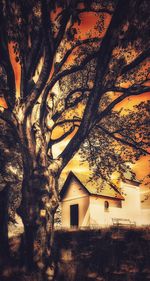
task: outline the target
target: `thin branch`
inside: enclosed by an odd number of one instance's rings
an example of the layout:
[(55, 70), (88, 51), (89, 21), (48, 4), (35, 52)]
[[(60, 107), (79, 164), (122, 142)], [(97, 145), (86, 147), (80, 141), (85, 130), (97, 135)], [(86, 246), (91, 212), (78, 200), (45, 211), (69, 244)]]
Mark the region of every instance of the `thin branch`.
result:
[(62, 158), (63, 163), (61, 169), (63, 169), (69, 161), (74, 155), (77, 151), (79, 149), (80, 145), (88, 135), (95, 122), (99, 105), (99, 101), (103, 93), (103, 89), (101, 89), (102, 85), (103, 78), (106, 74), (113, 50), (117, 42), (118, 38), (116, 35), (116, 31), (125, 20), (130, 9), (131, 0), (121, 0), (123, 1), (118, 1), (118, 3), (114, 13), (110, 24), (107, 30), (104, 38), (102, 41), (98, 54), (97, 67), (96, 72), (95, 85), (92, 91), (86, 106), (81, 124), (77, 132), (61, 154), (59, 158)]
[[(66, 98), (65, 101), (65, 108), (67, 109), (73, 107), (79, 103), (79, 102), (83, 100), (85, 96), (84, 94), (85, 92), (89, 92), (89, 88), (80, 88), (82, 87), (78, 88), (74, 90), (72, 90)], [(73, 101), (71, 102), (69, 102), (69, 99), (76, 93), (78, 93), (79, 92), (83, 93)]]
[(91, 54), (82, 61), (80, 65), (73, 65), (75, 66), (68, 68), (70, 69), (66, 69), (59, 73), (55, 75), (54, 73), (52, 77), (52, 78), (49, 84), (47, 84), (47, 86), (45, 90), (44, 96), (44, 100), (45, 100), (47, 95), (54, 85), (62, 78), (66, 76), (81, 70), (85, 67), (87, 63), (88, 63), (93, 59), (97, 57), (98, 53), (98, 52), (98, 51)]
[[(114, 11), (113, 10), (109, 10), (105, 8), (93, 9), (91, 6), (90, 8), (76, 9), (76, 13), (79, 14), (86, 12), (102, 13), (106, 13), (110, 15), (112, 15)], [(55, 19), (56, 20), (57, 20), (61, 17), (63, 17), (63, 12), (65, 11), (60, 11), (62, 12), (58, 13)]]
[(33, 77), (35, 73), (37, 67), (39, 63), (40, 58), (41, 58), (43, 43), (43, 36), (41, 31), (40, 31), (37, 36), (38, 37), (34, 38), (30, 53), (28, 55), (26, 66), (27, 80), (30, 81)]
[(40, 95), (48, 79), (50, 70), (52, 65), (52, 59), (50, 55), (50, 52), (48, 46), (47, 47), (45, 42), (45, 49), (44, 60), (42, 70), (40, 74), (39, 78), (33, 89), (32, 93), (28, 97), (26, 103), (26, 112), (28, 115), (31, 109), (32, 109), (35, 102), (36, 102)]
[(64, 125), (64, 124), (68, 123), (81, 122), (81, 119), (79, 118), (74, 118), (72, 119), (66, 119), (58, 122), (54, 124), (53, 129), (57, 127), (58, 126)]
[(64, 35), (64, 34), (66, 27), (71, 15), (70, 12), (69, 8), (65, 8), (67, 9), (63, 10), (62, 15), (62, 17), (60, 21), (60, 28), (57, 35), (55, 39), (55, 48), (57, 49)]
[(68, 23), (71, 17), (73, 17), (73, 15), (76, 10), (76, 8), (78, 4), (78, 0), (75, 0), (71, 1), (68, 2), (67, 0), (65, 6), (66, 6), (65, 11), (64, 9), (60, 15), (59, 14), (60, 20), (59, 25), (60, 27), (57, 35), (55, 41), (55, 46), (57, 49), (63, 37)]
[(78, 9), (77, 8), (77, 12), (78, 14), (86, 12), (103, 13), (106, 13), (110, 15), (112, 15), (114, 11), (115, 10), (109, 10), (105, 8), (94, 9), (90, 7), (88, 10), (88, 8)]
[(59, 72), (64, 64), (67, 60), (68, 58), (74, 50), (76, 48), (82, 45), (91, 43), (98, 42), (100, 43), (101, 39), (97, 37), (93, 38), (90, 38), (82, 40), (78, 40), (75, 45), (74, 45), (69, 49), (67, 51), (62, 60), (58, 63), (57, 62), (57, 67), (55, 73), (54, 71), (54, 76)]
[[(47, 99), (48, 95), (50, 91), (57, 82), (62, 78), (68, 75), (72, 74), (81, 70), (85, 67), (87, 63), (88, 63), (94, 58), (97, 56), (98, 52), (95, 52), (88, 56), (80, 65), (76, 65), (69, 69), (65, 69), (65, 70), (59, 73), (55, 76), (53, 75), (51, 80), (47, 85), (44, 91), (41, 104), (41, 115), (40, 119), (43, 120), (44, 116), (45, 108), (45, 103)], [(60, 115), (59, 112), (58, 115)]]
[(121, 71), (120, 75), (124, 75), (125, 74), (134, 68), (142, 62), (147, 58), (150, 57), (150, 48), (148, 49), (143, 52), (137, 57), (129, 64), (126, 65), (126, 67), (125, 65)]
[(136, 145), (136, 144), (139, 145), (146, 144), (144, 145), (148, 144), (146, 145), (150, 144), (150, 142), (148, 142), (138, 141), (138, 142), (133, 139), (132, 137), (128, 136), (125, 135), (120, 132), (119, 135), (124, 138), (125, 137), (126, 138)]
[(0, 47), (0, 57), (1, 63), (3, 66), (6, 72), (7, 77), (7, 81), (8, 89), (5, 91), (4, 96), (5, 94), (5, 99), (9, 108), (13, 108), (15, 103), (16, 98), (15, 94), (16, 94), (15, 82), (15, 78), (13, 68), (11, 64), (8, 47), (8, 42), (6, 33), (5, 20), (5, 19), (2, 13), (3, 7), (2, 9), (2, 4), (1, 2), (0, 13), (0, 38), (1, 42)]
[(53, 140), (51, 139), (49, 144), (49, 148), (53, 145), (58, 143), (62, 141), (63, 140), (68, 136), (74, 131), (75, 127), (78, 127), (75, 125), (73, 125), (70, 129), (61, 136), (58, 138)]
[(80, 101), (84, 100), (85, 97), (87, 97), (83, 95), (77, 99), (73, 102), (68, 105), (67, 105), (65, 101), (65, 105), (66, 104), (64, 109), (60, 111), (54, 112), (56, 113), (52, 116), (52, 120), (55, 122), (58, 120), (67, 109), (70, 109), (77, 105)]
[(116, 136), (111, 132), (109, 131), (105, 128), (100, 125), (96, 125), (96, 127), (100, 128), (102, 131), (111, 137), (115, 140), (122, 143), (123, 144), (128, 146), (137, 150), (139, 150), (145, 154), (150, 154), (149, 152), (142, 148), (137, 145), (139, 144), (134, 141), (134, 143), (129, 142), (126, 140), (122, 138), (120, 138)]
[(141, 94), (147, 92), (149, 92), (150, 90), (150, 86), (138, 85), (134, 85), (128, 88), (118, 87), (115, 86), (108, 89), (108, 91), (118, 92), (122, 93), (121, 92), (126, 94), (135, 95)]
[[(49, 92), (58, 80), (65, 76), (78, 71), (79, 70), (84, 66), (84, 62), (82, 66), (82, 67), (74, 67), (73, 69), (64, 71), (60, 73), (58, 73), (62, 66), (64, 62), (61, 62), (57, 69), (57, 73), (54, 73), (50, 82), (46, 87), (44, 91), (44, 92), (40, 108), (40, 123), (44, 125), (45, 124), (41, 121), (44, 120), (45, 102), (49, 93)], [(60, 28), (57, 37), (56, 37), (54, 46), (56, 52), (64, 35), (67, 24), (75, 8), (78, 3), (78, 1), (70, 1), (70, 3), (67, 7), (63, 12), (63, 16), (60, 22)], [(67, 54), (64, 60), (68, 58), (66, 57), (70, 55), (68, 54)], [(94, 57), (92, 55), (92, 57), (90, 60)], [(87, 63), (89, 62), (85, 62), (85, 64)]]
[(124, 92), (124, 94), (123, 94), (118, 97), (106, 107), (103, 111), (98, 113), (96, 118), (95, 120), (95, 124), (101, 120), (110, 113), (110, 112), (115, 106), (126, 98), (131, 96), (143, 94), (142, 93), (148, 92), (150, 91), (150, 87), (146, 86), (139, 87), (135, 86), (127, 89), (123, 88), (116, 87), (112, 88), (112, 91)]

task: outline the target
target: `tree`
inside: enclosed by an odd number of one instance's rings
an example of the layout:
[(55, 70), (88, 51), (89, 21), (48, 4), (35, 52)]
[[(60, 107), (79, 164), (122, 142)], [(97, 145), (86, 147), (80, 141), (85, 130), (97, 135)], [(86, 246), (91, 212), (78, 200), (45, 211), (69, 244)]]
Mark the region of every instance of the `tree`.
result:
[(20, 206), (21, 198), (22, 176), (22, 161), (19, 148), (19, 144), (14, 142), (14, 138), (12, 129), (8, 125), (4, 120), (0, 120), (0, 129), (1, 133), (0, 146), (0, 203), (1, 201), (0, 208), (0, 226), (1, 224), (0, 233), (0, 237), (1, 251), (3, 251), (3, 255), (6, 254), (8, 255), (9, 248), (8, 245), (8, 222), (12, 222), (15, 223), (15, 215), (16, 209)]
[[(44, 274), (44, 278), (53, 278), (52, 238), (54, 215), (59, 203), (58, 180), (64, 168), (80, 148), (93, 167), (95, 176), (100, 175), (104, 181), (110, 181), (110, 173), (117, 169), (123, 177), (125, 171), (130, 169), (128, 162), (148, 153), (148, 145), (146, 133), (147, 113), (143, 118), (143, 109), (146, 113), (147, 104), (142, 104), (127, 115), (114, 110), (117, 105), (130, 96), (137, 96), (150, 91), (149, 78), (149, 26), (150, 22), (148, 0), (140, 1), (131, 0), (67, 1), (48, 1), (44, 0), (10, 1), (1, 0), (0, 5), (1, 16), (0, 35), (1, 40), (0, 49), (1, 64), (6, 74), (7, 87), (2, 91), (9, 108), (2, 110), (0, 117), (7, 122), (13, 131), (14, 141), (19, 144), (22, 157), (23, 169), (22, 198), (20, 212), (25, 230), (26, 246), (29, 264), (32, 269), (36, 266), (40, 275)], [(82, 21), (85, 14), (96, 16), (91, 29), (84, 36), (82, 28)], [(20, 70), (21, 81), (19, 93), (16, 84), (15, 68), (11, 62), (10, 51), (13, 45), (13, 55)], [(54, 154), (54, 147), (59, 144), (64, 140), (68, 142), (58, 156)], [(104, 144), (107, 143), (109, 151)]]

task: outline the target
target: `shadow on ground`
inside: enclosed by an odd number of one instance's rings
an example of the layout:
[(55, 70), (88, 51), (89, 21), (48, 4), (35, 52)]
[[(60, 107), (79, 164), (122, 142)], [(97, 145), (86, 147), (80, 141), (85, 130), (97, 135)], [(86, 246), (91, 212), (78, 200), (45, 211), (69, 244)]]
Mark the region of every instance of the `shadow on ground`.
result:
[[(55, 231), (55, 238), (54, 253), (57, 266), (57, 281), (150, 281), (150, 238), (149, 229), (124, 229), (112, 228), (114, 229), (69, 231)], [(11, 237), (10, 242), (10, 257), (4, 255), (0, 257), (0, 266), (1, 270), (0, 277), (0, 281), (33, 281), (32, 277), (28, 274), (23, 266), (23, 258), (20, 250), (21, 240), (21, 236), (16, 237)]]

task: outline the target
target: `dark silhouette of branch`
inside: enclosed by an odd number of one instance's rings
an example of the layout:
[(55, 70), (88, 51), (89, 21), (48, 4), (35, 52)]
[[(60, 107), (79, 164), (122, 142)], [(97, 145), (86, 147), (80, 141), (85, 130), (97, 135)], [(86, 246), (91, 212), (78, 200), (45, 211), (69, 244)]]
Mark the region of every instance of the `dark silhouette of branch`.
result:
[(33, 106), (39, 97), (43, 88), (44, 88), (49, 76), (49, 74), (52, 64), (52, 57), (50, 55), (50, 51), (48, 47), (47, 45), (46, 47), (46, 43), (45, 41), (45, 46), (44, 50), (45, 50), (44, 54), (44, 58), (43, 65), (42, 69), (37, 82), (34, 87), (32, 93), (28, 97), (26, 103), (26, 114), (29, 114)]
[[(45, 89), (42, 97), (41, 108), (41, 115), (40, 119), (43, 120), (44, 118), (45, 107), (45, 103), (47, 99), (48, 95), (50, 91), (57, 82), (62, 78), (70, 74), (72, 74), (81, 70), (94, 58), (97, 56), (98, 52), (95, 52), (90, 55), (89, 55), (82, 61), (80, 65), (76, 65), (57, 74), (56, 77), (54, 74), (51, 80), (47, 85)], [(59, 113), (58, 114), (59, 116)]]
[(73, 125), (70, 129), (61, 136), (58, 138), (53, 140), (52, 138), (49, 143), (49, 147), (51, 147), (53, 145), (58, 143), (62, 141), (73, 132), (76, 126), (77, 125)]
[(62, 78), (68, 75), (72, 74), (81, 70), (94, 58), (98, 55), (98, 51), (93, 53), (92, 54), (87, 56), (80, 64), (81, 65), (74, 65), (71, 67), (67, 69), (66, 69), (59, 73), (55, 75), (57, 76), (53, 75), (53, 76), (50, 82), (47, 86), (44, 93), (43, 97), (44, 101), (45, 101), (49, 92), (56, 83), (57, 82)]
[(94, 124), (99, 106), (99, 100), (103, 93), (101, 88), (102, 84), (103, 78), (107, 70), (112, 53), (113, 50), (117, 42), (117, 35), (116, 37), (118, 27), (123, 23), (130, 9), (131, 0), (126, 1), (124, 0), (118, 2), (116, 9), (114, 13), (110, 24), (107, 30), (104, 38), (101, 44), (99, 51), (97, 63), (97, 68), (95, 81), (95, 85), (90, 95), (86, 106), (81, 124), (76, 134), (69, 143), (64, 150), (60, 156), (63, 160), (63, 163), (61, 169), (63, 169), (79, 148), (81, 143), (82, 143), (89, 133)]
[(28, 81), (30, 81), (33, 77), (37, 68), (38, 64), (42, 54), (43, 41), (43, 37), (42, 32), (41, 30), (35, 37), (33, 41), (33, 42), (30, 53), (27, 58), (26, 67), (27, 82)]
[(94, 42), (98, 43), (99, 42), (100, 44), (101, 39), (96, 37), (94, 38), (88, 38), (83, 40), (79, 40), (69, 49), (68, 49), (63, 58), (58, 64), (57, 62), (57, 67), (54, 73), (54, 76), (58, 74), (58, 73), (61, 69), (64, 64), (67, 60), (68, 58), (75, 49), (76, 48), (82, 45), (92, 43), (96, 43)]
[(74, 125), (74, 122), (81, 122), (81, 119), (79, 118), (75, 118), (71, 119), (66, 119), (58, 122), (54, 124), (53, 129), (58, 126), (60, 126), (67, 123), (73, 123)]
[(134, 85), (128, 88), (119, 87), (115, 87), (115, 86), (110, 88), (109, 91), (111, 91), (123, 93), (127, 94), (133, 96), (131, 95), (136, 95), (141, 94), (147, 92), (149, 92), (150, 90), (150, 86)]
[[(78, 88), (74, 90), (70, 91), (70, 92), (67, 96), (65, 100), (65, 107), (66, 109), (76, 106), (79, 102), (83, 100), (85, 96), (84, 94), (87, 92), (89, 92), (89, 88), (80, 88), (82, 87)], [(73, 101), (68, 102), (70, 101), (69, 100), (75, 93), (79, 93), (77, 92), (81, 92), (81, 95), (78, 97)]]
[[(65, 107), (60, 111), (54, 112), (56, 113), (52, 116), (52, 120), (55, 122), (60, 118), (65, 111), (74, 107), (85, 98), (88, 96), (84, 95), (84, 90), (85, 92), (89, 91), (85, 88), (86, 89), (80, 88), (78, 88), (79, 91), (83, 91), (83, 94), (72, 102), (68, 104), (67, 104), (66, 100), (68, 99), (68, 95), (67, 98), (65, 100)], [(70, 92), (71, 94), (76, 92), (77, 88), (76, 90), (73, 90)]]
[(10, 110), (6, 109), (4, 110), (3, 108), (2, 111), (0, 109), (0, 119), (1, 119), (7, 122), (10, 126), (14, 127), (13, 119), (12, 118), (12, 114)]
[(130, 63), (123, 67), (123, 69), (121, 71), (121, 75), (123, 75), (127, 73), (131, 70), (137, 66), (147, 58), (150, 57), (150, 48), (144, 51)]
[[(76, 9), (77, 14), (80, 14), (86, 12), (102, 13), (106, 13), (110, 15), (112, 15), (114, 11), (109, 9), (103, 8), (95, 9), (91, 7), (89, 8)], [(64, 14), (62, 10), (60, 13), (59, 12), (56, 18), (56, 20), (60, 18), (61, 16), (62, 18)]]
[(85, 8), (81, 9), (77, 9), (78, 14), (86, 12), (102, 13), (104, 13), (108, 14), (112, 16), (112, 15), (114, 11), (115, 10), (106, 9), (108, 8), (103, 8), (95, 9), (91, 7), (90, 9)]
[(6, 34), (5, 21), (4, 17), (2, 13), (3, 8), (3, 4), (1, 2), (0, 5), (0, 42), (1, 40), (0, 49), (0, 60), (6, 72), (7, 78), (7, 82), (8, 88), (4, 92), (4, 96), (8, 106), (10, 107), (8, 108), (13, 108), (15, 103), (16, 98), (15, 93), (16, 95), (15, 82), (15, 78), (13, 69), (11, 63), (9, 55), (8, 44), (8, 42)]
[(131, 139), (133, 141), (131, 142), (127, 141), (126, 139), (122, 138), (119, 137), (114, 135), (115, 134), (109, 131), (105, 128), (100, 125), (97, 125), (98, 129), (99, 128), (105, 133), (111, 137), (115, 140), (122, 143), (123, 144), (131, 147), (132, 148), (137, 149), (135, 150), (139, 150), (145, 154), (150, 154), (149, 152), (139, 146), (138, 143), (137, 143)]
[(137, 87), (135, 86), (127, 89), (123, 88), (116, 87), (112, 88), (112, 91), (121, 92), (125, 93), (123, 94), (118, 97), (113, 101), (101, 112), (97, 113), (97, 117), (95, 119), (95, 123), (99, 122), (101, 120), (110, 113), (113, 108), (119, 103), (128, 97), (136, 95), (139, 95), (143, 93), (148, 92), (150, 91), (150, 87), (146, 86)]

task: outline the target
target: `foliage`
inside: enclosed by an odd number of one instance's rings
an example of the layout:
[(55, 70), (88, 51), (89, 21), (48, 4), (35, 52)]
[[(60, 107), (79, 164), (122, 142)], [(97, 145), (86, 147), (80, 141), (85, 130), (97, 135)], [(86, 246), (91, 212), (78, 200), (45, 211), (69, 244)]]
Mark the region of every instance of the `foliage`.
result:
[[(29, 243), (33, 257), (29, 254), (27, 259), (29, 263), (34, 261), (38, 267), (46, 272), (51, 272), (49, 265), (51, 252), (50, 233), (53, 227), (54, 215), (59, 203), (59, 194), (58, 181), (61, 173), (68, 163), (79, 150), (84, 160), (88, 160), (96, 178), (100, 175), (103, 181), (110, 182), (112, 173), (117, 170), (123, 179), (126, 171), (130, 172), (132, 177), (134, 177), (129, 164), (140, 158), (141, 155), (149, 154), (147, 129), (148, 125), (148, 102), (142, 103), (127, 112), (120, 106), (131, 96), (139, 96), (150, 91), (150, 69), (149, 65), (150, 43), (149, 31), (150, 21), (148, 0), (139, 1), (133, 0), (102, 0), (94, 1), (68, 0), (64, 1), (34, 0), (19, 1), (15, 0), (0, 0), (0, 41), (4, 42), (0, 46), (1, 73), (0, 78), (5, 89), (0, 91), (7, 103), (8, 108), (1, 110), (0, 118), (9, 124), (1, 129), (6, 132), (2, 136), (2, 147), (1, 152), (7, 164), (1, 167), (2, 182), (6, 181), (4, 174), (8, 176), (9, 184), (14, 183), (18, 190), (22, 181), (22, 199), (21, 203), (22, 217), (25, 228), (26, 237)], [(85, 16), (93, 20), (86, 30), (84, 24)], [(20, 77), (20, 85), (17, 85), (16, 68)], [(16, 171), (21, 171), (19, 179)], [(59, 146), (58, 154), (55, 148)], [(10, 146), (10, 155), (7, 151)]]
[(18, 143), (14, 143), (14, 138), (12, 130), (7, 124), (7, 123), (1, 120), (0, 121), (0, 129), (1, 133), (0, 144), (0, 190), (1, 192), (4, 188), (8, 187), (8, 213), (10, 221), (15, 219), (15, 215), (16, 209), (20, 206), (21, 198), (21, 191), (23, 175), (22, 174), (22, 161), (21, 156), (19, 150)]
[(133, 172), (130, 164), (134, 163), (139, 159), (141, 155), (146, 155), (150, 144), (148, 140), (150, 115), (149, 114), (149, 100), (147, 103), (143, 102), (138, 105), (134, 106), (133, 110), (128, 110), (123, 114), (121, 109), (120, 112), (114, 111), (104, 119), (101, 123), (97, 125), (97, 130), (92, 130), (88, 138), (84, 142), (80, 150), (82, 161), (88, 161), (93, 172), (93, 177), (97, 180), (100, 176), (103, 183), (108, 182), (112, 184), (111, 179), (112, 173), (118, 172), (120, 177), (124, 180), (126, 176), (130, 177), (135, 180), (136, 176)]
[[(1, 49), (5, 56), (1, 57), (1, 92), (5, 97), (9, 106), (8, 112), (11, 116), (10, 120), (19, 135), (17, 123), (25, 124), (31, 115), (30, 127), (26, 125), (27, 130), (23, 132), (23, 138), (33, 138), (36, 148), (36, 157), (37, 165), (41, 165), (41, 149), (38, 148), (45, 143), (49, 165), (56, 161), (53, 153), (55, 149), (55, 145), (64, 140), (71, 141), (57, 158), (61, 163), (59, 174), (81, 145), (80, 152), (84, 161), (88, 161), (93, 172), (93, 176), (101, 177), (103, 181), (110, 181), (113, 172), (118, 171), (123, 179), (125, 173), (129, 170), (133, 178), (134, 177), (129, 164), (137, 160), (140, 156), (148, 154), (148, 103), (141, 103), (131, 110), (126, 112), (115, 110), (115, 106), (128, 97), (138, 95), (149, 90), (149, 16), (148, 1), (144, 0), (141, 4), (130, 0), (126, 5), (122, 0), (122, 6), (116, 1), (62, 1), (1, 1), (1, 17), (3, 21), (1, 29), (1, 37), (5, 39)], [(16, 61), (21, 67), (21, 97), (16, 99), (14, 84), (8, 81), (14, 79), (12, 67), (7, 68), (5, 63), (10, 64), (7, 44), (12, 44)], [(83, 37), (82, 30), (83, 14), (92, 13), (97, 19)], [(51, 79), (47, 80), (51, 71), (52, 73)], [(40, 137), (44, 133), (44, 140)], [(54, 135), (60, 135), (56, 139)]]

